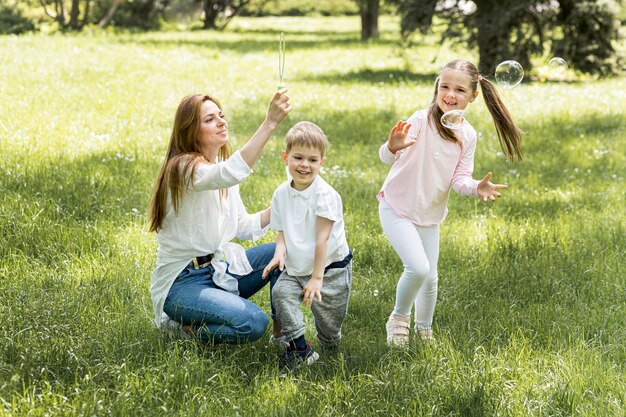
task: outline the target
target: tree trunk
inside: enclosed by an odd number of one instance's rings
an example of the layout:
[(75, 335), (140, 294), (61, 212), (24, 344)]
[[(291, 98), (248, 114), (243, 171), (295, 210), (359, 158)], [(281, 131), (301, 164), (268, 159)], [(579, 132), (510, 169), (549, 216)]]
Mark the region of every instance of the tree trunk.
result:
[(105, 28), (109, 26), (118, 7), (121, 4), (122, 0), (114, 0), (114, 1), (104, 17), (103, 17), (97, 25), (101, 28)]
[(231, 4), (226, 5), (224, 12), (224, 18), (219, 28), (221, 30), (225, 29), (225, 28), (232, 18), (233, 19), (237, 14), (237, 13), (249, 3), (249, 0), (242, 0), (238, 2), (228, 2)]
[(218, 6), (214, 0), (203, 0), (203, 7), (205, 16), (204, 17), (203, 25), (203, 29), (216, 29), (216, 22), (219, 11)]
[(69, 23), (68, 25), (71, 30), (76, 30), (80, 29), (79, 26), (80, 3), (80, 0), (72, 0), (70, 12), (70, 18)]
[(378, 17), (379, 19), (380, 0), (360, 0), (359, 4), (361, 23), (361, 40), (364, 41), (374, 38), (375, 39), (379, 38)]
[(54, 0), (54, 14), (48, 10), (47, 4), (44, 0), (40, 0), (40, 4), (41, 4), (44, 10), (45, 14), (51, 18), (58, 23), (61, 27), (65, 27), (65, 14), (64, 9), (63, 0)]
[(66, 25), (65, 14), (65, 6), (63, 0), (56, 0), (56, 4), (55, 8), (57, 12), (57, 20), (59, 23), (62, 28)]
[(82, 20), (81, 18), (80, 27), (81, 29), (87, 24), (89, 23), (88, 18), (89, 20), (90, 8), (91, 0), (86, 0)]
[(477, 29), (478, 33), (476, 38), (479, 51), (479, 63), (478, 68), (480, 73), (485, 74), (493, 74), (497, 65), (505, 59), (510, 59), (508, 52), (509, 31), (510, 31), (508, 22), (502, 21), (503, 16), (491, 7), (485, 7), (488, 5), (479, 3), (476, 12)]

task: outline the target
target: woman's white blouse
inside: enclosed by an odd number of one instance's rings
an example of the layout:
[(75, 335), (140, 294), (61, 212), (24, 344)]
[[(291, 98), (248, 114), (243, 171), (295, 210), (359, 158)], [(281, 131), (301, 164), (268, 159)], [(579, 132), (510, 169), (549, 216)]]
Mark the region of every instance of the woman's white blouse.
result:
[[(239, 192), (239, 184), (251, 174), (251, 170), (237, 151), (227, 160), (214, 164), (202, 163), (197, 166), (193, 180), (193, 186), (188, 187), (179, 207), (178, 216), (174, 212), (169, 194), (166, 205), (167, 212), (161, 229), (156, 235), (158, 245), (156, 267), (152, 274), (151, 293), (157, 328), (167, 318), (163, 312), (164, 302), (171, 286), (177, 276), (193, 258), (210, 254), (214, 255), (211, 263), (215, 270), (213, 277), (215, 284), (225, 290), (235, 294), (239, 293), (237, 280), (226, 273), (227, 265), (231, 274), (242, 275), (252, 272), (243, 247), (230, 241), (234, 238), (255, 240), (265, 234), (268, 228), (261, 228), (260, 213), (248, 214), (242, 202)], [(220, 198), (219, 189), (228, 189), (228, 197)]]

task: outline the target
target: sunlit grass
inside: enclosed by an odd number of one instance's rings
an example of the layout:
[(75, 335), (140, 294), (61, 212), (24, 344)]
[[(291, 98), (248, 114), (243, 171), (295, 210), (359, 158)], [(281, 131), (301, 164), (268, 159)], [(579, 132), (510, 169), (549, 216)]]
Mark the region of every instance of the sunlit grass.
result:
[[(476, 54), (425, 38), (423, 44), (403, 53), (397, 42), (397, 20), (384, 18), (382, 40), (360, 44), (358, 18), (236, 19), (226, 32), (102, 33), (46, 36), (0, 37), (0, 148), (0, 233), (0, 415), (573, 415), (623, 415), (626, 404), (625, 206), (626, 138), (626, 79), (531, 82), (501, 94), (524, 132), (524, 162), (506, 163), (482, 98), (468, 108), (468, 118), (479, 132), (475, 177), (492, 170), (495, 180), (510, 186), (496, 204), (484, 204), (468, 197), (450, 196), (450, 215), (442, 227), (439, 302), (435, 316), (436, 343), (429, 347), (416, 342), (406, 351), (388, 350), (384, 338), (384, 321), (392, 308), (401, 264), (380, 229), (375, 196), (389, 168), (378, 161), (377, 151), (394, 122), (429, 104), (438, 67), (455, 56), (475, 58)], [(297, 377), (279, 378), (275, 350), (262, 341), (243, 347), (218, 346), (211, 349), (163, 337), (152, 327), (149, 283), (156, 245), (144, 222), (150, 187), (164, 154), (175, 109), (183, 95), (198, 92), (214, 93), (224, 105), (236, 146), (243, 144), (262, 120), (266, 105), (278, 82), (278, 32), (285, 31), (287, 42), (286, 79), (295, 108), (270, 145), (241, 192), (250, 211), (266, 207), (276, 186), (285, 179), (279, 154), (286, 129), (303, 118), (320, 124), (332, 143), (322, 175), (343, 195), (348, 240), (355, 253), (354, 281), (342, 351)], [(268, 311), (267, 290), (253, 299)]]

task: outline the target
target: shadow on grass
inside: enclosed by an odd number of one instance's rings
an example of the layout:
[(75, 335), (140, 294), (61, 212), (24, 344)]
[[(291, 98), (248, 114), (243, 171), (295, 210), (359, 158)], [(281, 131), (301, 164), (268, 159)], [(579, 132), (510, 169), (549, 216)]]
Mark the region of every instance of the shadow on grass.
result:
[(106, 152), (69, 160), (58, 160), (46, 165), (39, 166), (31, 170), (28, 174), (0, 171), (3, 181), (2, 187), (6, 198), (12, 198), (26, 205), (43, 203), (54, 208), (56, 218), (61, 221), (92, 221), (115, 218), (120, 215), (136, 211), (145, 212), (153, 178), (156, 174), (158, 168), (153, 161), (141, 160), (115, 152)]
[[(194, 39), (178, 38), (174, 39), (164, 38), (136, 38), (120, 39), (118, 43), (123, 43), (149, 45), (160, 48), (178, 48), (182, 46), (187, 46), (210, 49), (211, 52), (228, 51), (240, 53), (275, 52), (278, 47), (278, 39), (272, 39), (262, 40), (255, 37), (238, 37), (234, 39), (230, 39), (207, 37), (207, 39), (198, 38)], [(398, 43), (392, 40), (379, 40), (374, 43), (364, 43), (352, 35), (341, 33), (308, 40), (304, 39), (289, 39), (286, 43), (286, 52), (287, 56), (292, 50), (316, 50), (333, 49), (343, 47), (348, 47), (352, 50), (365, 49), (375, 45), (380, 46), (392, 46)]]
[(58, 160), (46, 165), (34, 167), (28, 173), (0, 170), (0, 186), (3, 190), (0, 230), (8, 243), (0, 248), (2, 256), (18, 253), (51, 265), (74, 255), (106, 254), (111, 250), (107, 240), (117, 230), (123, 230), (130, 224), (145, 224), (145, 215), (153, 178), (158, 168), (153, 162), (126, 157), (109, 151), (71, 160)]
[(335, 73), (300, 77), (299, 79), (305, 81), (321, 82), (333, 85), (340, 84), (351, 84), (358, 83), (384, 85), (395, 85), (403, 83), (407, 83), (421, 85), (434, 85), (434, 81), (437, 77), (437, 73), (417, 73), (405, 70), (391, 69), (379, 69), (375, 70), (369, 69), (365, 69), (346, 73)]

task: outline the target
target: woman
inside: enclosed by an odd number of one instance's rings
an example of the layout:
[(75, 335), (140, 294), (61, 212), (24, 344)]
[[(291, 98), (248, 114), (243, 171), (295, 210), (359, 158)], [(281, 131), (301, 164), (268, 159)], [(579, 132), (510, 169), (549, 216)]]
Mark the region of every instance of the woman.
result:
[[(228, 126), (219, 101), (210, 96), (198, 94), (185, 97), (178, 107), (165, 161), (162, 165), (155, 184), (149, 211), (150, 231), (156, 232), (158, 246), (156, 268), (152, 274), (151, 293), (157, 327), (175, 327), (189, 335), (208, 343), (244, 343), (260, 339), (269, 321), (262, 310), (248, 299), (269, 281), (273, 285), (280, 271), (266, 279), (262, 279), (262, 271), (274, 255), (274, 243), (258, 246), (248, 250), (230, 241), (234, 238), (255, 240), (265, 234), (270, 218), (270, 208), (254, 214), (248, 214), (239, 195), (239, 184), (247, 178), (272, 134), (292, 109), (286, 89), (280, 89), (272, 98), (264, 121), (246, 144), (238, 151), (230, 155)], [(275, 324), (274, 336), (280, 336), (280, 329)]]

